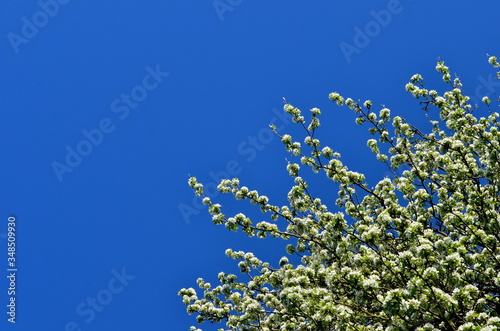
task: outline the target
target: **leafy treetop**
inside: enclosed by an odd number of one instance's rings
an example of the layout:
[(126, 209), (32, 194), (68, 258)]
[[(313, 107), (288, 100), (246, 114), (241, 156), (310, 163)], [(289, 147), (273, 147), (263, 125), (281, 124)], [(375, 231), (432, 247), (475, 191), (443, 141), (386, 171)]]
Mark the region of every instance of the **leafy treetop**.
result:
[[(300, 254), (299, 265), (292, 265), (285, 256), (276, 267), (260, 260), (252, 254), (228, 249), (225, 255), (240, 261), (238, 265), (247, 280), (240, 280), (237, 275), (221, 272), (218, 276), (221, 285), (213, 286), (200, 278), (197, 282), (204, 296), (200, 299), (193, 288), (179, 290), (189, 313), (198, 313), (197, 321), (224, 322), (227, 330), (495, 330), (500, 328), (500, 143), (499, 113), (491, 111), (491, 100), (486, 97), (482, 100), (489, 111), (489, 117), (476, 118), (459, 78), (452, 79), (448, 67), (439, 61), (436, 68), (450, 89), (442, 94), (425, 88), (421, 75), (415, 74), (405, 88), (428, 110), (435, 107), (439, 110), (440, 120), (431, 120), (431, 132), (424, 132), (399, 116), (391, 117), (390, 109), (384, 108), (377, 113), (372, 112), (372, 101), (358, 102), (332, 92), (329, 97), (340, 106), (346, 105), (357, 114), (356, 124), (369, 124), (369, 130), (376, 139), (369, 139), (367, 144), (376, 157), (393, 171), (394, 178), (383, 178), (373, 188), (368, 185), (363, 174), (349, 170), (338, 153), (328, 146), (323, 147), (314, 134), (320, 125), (321, 110), (312, 108), (310, 121), (306, 121), (300, 110), (288, 103), (283, 108), (307, 132), (303, 145), (287, 134), (280, 136), (286, 150), (315, 172), (322, 172), (338, 186), (337, 212), (332, 211), (319, 199), (310, 194), (306, 181), (300, 175), (299, 163), (288, 163), (287, 169), (295, 184), (288, 193), (289, 206), (272, 205), (267, 197), (245, 187), (235, 178), (221, 181), (218, 190), (259, 206), (261, 211), (270, 216), (270, 221), (254, 223), (242, 213), (229, 217), (222, 213), (221, 206), (204, 195), (203, 186), (193, 176), (188, 183), (208, 207), (214, 223), (233, 231), (240, 229), (249, 236), (280, 237), (290, 242), (286, 249), (289, 254)], [(500, 67), (496, 57), (490, 56), (489, 61), (493, 67)], [(387, 154), (379, 148), (384, 143)], [(398, 176), (398, 168), (406, 169)]]

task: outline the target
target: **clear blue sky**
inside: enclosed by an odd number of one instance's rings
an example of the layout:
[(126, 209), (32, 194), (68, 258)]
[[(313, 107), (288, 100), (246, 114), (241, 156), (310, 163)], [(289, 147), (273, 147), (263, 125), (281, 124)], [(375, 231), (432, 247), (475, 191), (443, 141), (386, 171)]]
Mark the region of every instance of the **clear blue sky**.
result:
[[(207, 184), (225, 173), (238, 175), (242, 183), (267, 195), (279, 205), (293, 183), (285, 171), (287, 155), (280, 142), (266, 131), (270, 122), (303, 140), (300, 131), (281, 115), (282, 97), (303, 110), (318, 106), (324, 114), (319, 134), (323, 141), (342, 154), (344, 162), (356, 171), (367, 172), (372, 183), (386, 175), (386, 170), (372, 158), (366, 144), (366, 128), (354, 125), (354, 114), (329, 102), (328, 93), (335, 91), (355, 99), (371, 99), (377, 110), (383, 105), (416, 123), (426, 123), (417, 101), (404, 91), (404, 85), (415, 72), (423, 75), (430, 88), (445, 89), (434, 69), (438, 56), (463, 79), (465, 90), (478, 97), (500, 90), (499, 81), (492, 81), (486, 54), (500, 56), (498, 17), (500, 2), (491, 0), (471, 2), (447, 1), (261, 1), (233, 0), (120, 2), (43, 0), (37, 1), (1, 1), (0, 8), (1, 99), (0, 138), (1, 165), (0, 184), (0, 298), (0, 329), (26, 331), (79, 330), (186, 330), (196, 322), (194, 316), (188, 316), (177, 292), (181, 287), (195, 287), (198, 276), (214, 282), (219, 271), (237, 272), (237, 262), (224, 257), (225, 248), (250, 251), (274, 264), (285, 254), (283, 241), (250, 239), (212, 224), (207, 212), (199, 210), (187, 182), (189, 173)], [(16, 324), (7, 321), (7, 218), (16, 217)], [(314, 192), (333, 207), (337, 189), (317, 176), (310, 180), (319, 184)], [(218, 196), (229, 214), (244, 211), (258, 219), (260, 215), (248, 205)], [(203, 330), (215, 330), (216, 326), (204, 325)]]

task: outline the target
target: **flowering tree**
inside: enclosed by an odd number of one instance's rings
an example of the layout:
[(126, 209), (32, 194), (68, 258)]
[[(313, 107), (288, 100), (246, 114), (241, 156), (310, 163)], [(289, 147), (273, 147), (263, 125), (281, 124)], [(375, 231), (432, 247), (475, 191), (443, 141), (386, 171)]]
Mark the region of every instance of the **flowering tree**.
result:
[[(240, 229), (248, 235), (264, 238), (268, 235), (288, 240), (287, 253), (301, 255), (300, 263), (293, 266), (285, 256), (274, 266), (260, 260), (251, 253), (226, 250), (226, 256), (240, 261), (238, 265), (246, 281), (242, 281), (235, 275), (222, 272), (217, 276), (221, 284), (215, 287), (201, 279), (197, 279), (203, 298), (192, 288), (179, 290), (189, 313), (198, 313), (198, 322), (225, 322), (227, 330), (495, 330), (500, 328), (500, 133), (499, 113), (491, 111), (491, 101), (486, 97), (482, 100), (489, 112), (489, 117), (476, 118), (473, 114), (475, 107), (463, 93), (460, 79), (452, 79), (448, 67), (439, 61), (436, 68), (451, 89), (442, 94), (425, 88), (421, 75), (414, 75), (405, 87), (427, 110), (438, 109), (440, 120), (430, 120), (433, 128), (425, 132), (409, 124), (400, 116), (391, 117), (389, 109), (383, 108), (376, 115), (370, 101), (361, 103), (332, 92), (329, 97), (340, 106), (346, 105), (358, 115), (356, 124), (369, 124), (369, 131), (376, 139), (369, 139), (367, 144), (376, 157), (393, 171), (394, 179), (384, 178), (373, 187), (368, 185), (363, 174), (352, 171), (340, 161), (340, 155), (328, 147), (323, 147), (314, 136), (320, 125), (320, 110), (314, 107), (307, 123), (300, 110), (287, 103), (284, 108), (306, 132), (304, 147), (289, 135), (280, 136), (286, 150), (315, 172), (321, 172), (338, 185), (337, 211), (333, 212), (319, 199), (312, 196), (304, 179), (299, 176), (300, 166), (296, 163), (289, 163), (287, 169), (295, 184), (288, 194), (289, 205), (280, 207), (269, 203), (268, 198), (239, 184), (239, 179), (222, 180), (218, 188), (219, 192), (232, 194), (237, 199), (246, 199), (270, 216), (270, 222), (254, 223), (242, 213), (229, 217), (221, 213), (221, 207), (203, 194), (203, 186), (194, 178), (189, 178), (189, 184), (208, 207), (214, 223), (233, 231)], [(495, 57), (489, 57), (490, 65), (500, 67)]]

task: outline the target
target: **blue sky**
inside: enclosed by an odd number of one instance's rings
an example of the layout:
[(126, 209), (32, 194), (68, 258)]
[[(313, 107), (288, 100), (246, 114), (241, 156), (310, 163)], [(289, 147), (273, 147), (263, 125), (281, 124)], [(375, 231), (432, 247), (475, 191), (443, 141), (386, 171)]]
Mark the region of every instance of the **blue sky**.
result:
[[(274, 264), (285, 254), (283, 240), (249, 238), (213, 225), (187, 185), (188, 174), (197, 176), (201, 182), (213, 185), (220, 176), (237, 174), (243, 184), (269, 196), (272, 203), (281, 204), (293, 183), (285, 169), (287, 155), (278, 139), (267, 132), (270, 122), (303, 140), (302, 133), (282, 114), (283, 98), (305, 111), (316, 106), (324, 112), (319, 138), (343, 155), (343, 161), (354, 170), (367, 173), (372, 183), (388, 174), (366, 148), (367, 128), (354, 125), (354, 116), (347, 108), (339, 108), (327, 99), (333, 90), (353, 99), (371, 99), (378, 110), (383, 105), (412, 122), (425, 125), (425, 116), (415, 100), (403, 90), (411, 75), (421, 73), (429, 87), (442, 91), (445, 87), (434, 68), (438, 57), (463, 79), (464, 87), (475, 99), (500, 90), (500, 82), (492, 80), (486, 54), (500, 56), (498, 21), (499, 2), (491, 0), (477, 2), (388, 0), (384, 1), (255, 1), (235, 0), (119, 2), (43, 0), (37, 1), (3, 1), (0, 5), (1, 102), (0, 134), (2, 158), (0, 212), (0, 288), (1, 330), (187, 330), (196, 317), (187, 315), (177, 291), (183, 287), (195, 287), (198, 276), (214, 282), (219, 271), (237, 272), (237, 262), (224, 257), (225, 248), (249, 251)], [(16, 324), (8, 322), (7, 218), (16, 217)], [(336, 187), (306, 170), (303, 176), (317, 185), (312, 190), (334, 209)], [(216, 194), (229, 214), (244, 211), (257, 220), (263, 218), (250, 206)], [(203, 330), (215, 330), (216, 326), (204, 325)]]

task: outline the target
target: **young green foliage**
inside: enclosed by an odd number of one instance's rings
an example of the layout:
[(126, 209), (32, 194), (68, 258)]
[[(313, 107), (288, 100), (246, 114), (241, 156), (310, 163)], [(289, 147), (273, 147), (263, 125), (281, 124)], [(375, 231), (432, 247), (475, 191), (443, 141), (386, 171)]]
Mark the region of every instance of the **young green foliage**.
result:
[[(259, 206), (262, 212), (269, 215), (270, 221), (254, 223), (242, 213), (229, 218), (221, 212), (221, 206), (203, 195), (203, 186), (193, 177), (188, 181), (197, 196), (202, 196), (215, 224), (220, 224), (233, 231), (240, 229), (248, 235), (264, 238), (269, 235), (291, 241), (286, 252), (302, 256), (300, 264), (292, 265), (284, 256), (276, 267), (260, 260), (251, 253), (226, 250), (226, 256), (240, 261), (238, 265), (245, 281), (233, 274), (219, 273), (220, 285), (213, 286), (198, 278), (202, 298), (191, 288), (178, 291), (189, 313), (198, 313), (198, 322), (224, 322), (227, 330), (495, 330), (500, 326), (500, 141), (499, 114), (491, 109), (493, 102), (485, 96), (483, 102), (489, 111), (489, 117), (476, 118), (458, 78), (452, 79), (448, 67), (439, 61), (436, 69), (451, 88), (442, 94), (424, 87), (422, 75), (413, 75), (405, 89), (419, 100), (425, 110), (438, 109), (440, 121), (431, 121), (432, 130), (425, 132), (411, 125), (401, 116), (391, 117), (391, 111), (385, 107), (374, 113), (372, 101), (356, 102), (350, 98), (345, 99), (338, 93), (331, 93), (329, 98), (340, 106), (346, 105), (358, 115), (356, 124), (369, 124), (369, 131), (375, 136), (366, 143), (376, 157), (393, 171), (394, 179), (384, 178), (373, 187), (368, 185), (363, 174), (349, 170), (333, 148), (321, 144), (314, 134), (320, 126), (321, 111), (316, 108), (311, 109), (311, 121), (307, 123), (300, 110), (287, 103), (283, 109), (307, 132), (303, 145), (287, 134), (280, 136), (286, 150), (315, 172), (324, 172), (338, 187), (337, 211), (333, 212), (317, 198), (310, 194), (307, 183), (300, 175), (301, 164), (290, 162), (286, 168), (295, 184), (288, 193), (289, 206), (277, 206), (270, 203), (267, 197), (240, 185), (238, 178), (222, 180), (217, 190)], [(500, 67), (495, 57), (489, 57), (489, 63), (496, 68)], [(384, 154), (379, 146), (384, 144), (388, 153)], [(398, 168), (406, 169), (399, 176)]]

